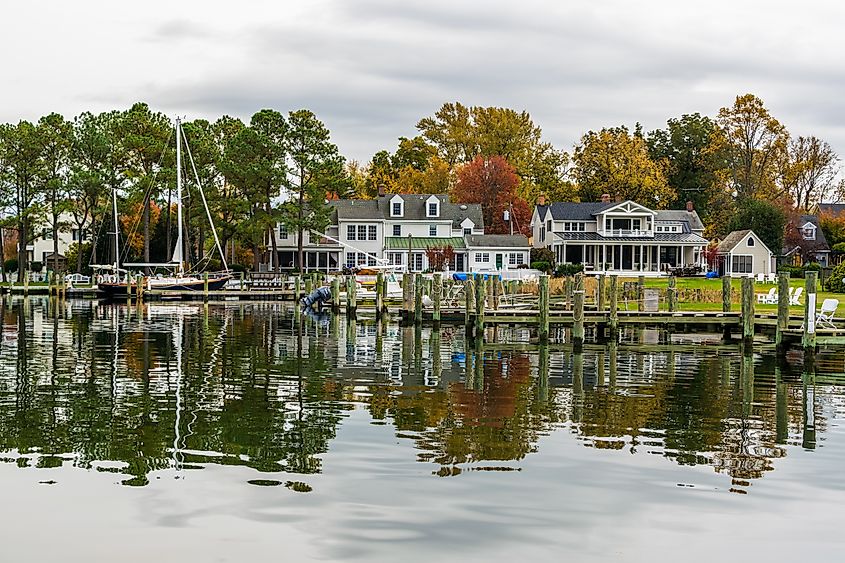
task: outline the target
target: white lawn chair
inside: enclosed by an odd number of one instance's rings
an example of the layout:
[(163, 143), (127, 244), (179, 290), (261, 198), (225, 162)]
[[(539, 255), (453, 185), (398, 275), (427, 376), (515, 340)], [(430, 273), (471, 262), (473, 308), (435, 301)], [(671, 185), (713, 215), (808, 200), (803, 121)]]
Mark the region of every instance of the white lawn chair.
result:
[(803, 291), (803, 287), (797, 287), (794, 292), (790, 296), (789, 305), (794, 305), (796, 306), (801, 305), (800, 301), (800, 297)]
[(758, 273), (756, 276), (756, 283), (761, 283), (759, 284), (765, 283), (765, 275), (762, 273)]
[(816, 327), (837, 328), (833, 323), (833, 318), (838, 307), (839, 301), (836, 299), (828, 298), (823, 301), (820, 311), (817, 314), (815, 320)]
[(767, 277), (767, 282), (773, 284), (777, 283), (778, 279), (778, 277), (776, 273), (769, 273)]
[(756, 293), (757, 303), (766, 304), (777, 303), (777, 293), (776, 295), (777, 288), (772, 287), (767, 293)]

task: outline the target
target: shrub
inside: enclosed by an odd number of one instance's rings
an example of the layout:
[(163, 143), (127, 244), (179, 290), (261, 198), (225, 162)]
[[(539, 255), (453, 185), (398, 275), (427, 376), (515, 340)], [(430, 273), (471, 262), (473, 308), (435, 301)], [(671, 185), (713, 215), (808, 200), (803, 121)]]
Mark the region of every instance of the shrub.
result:
[(845, 242), (840, 242), (833, 245), (832, 250), (835, 252), (841, 252), (845, 253)]
[(532, 248), (530, 252), (530, 263), (539, 262), (546, 262), (551, 265), (555, 263), (555, 257), (554, 253), (550, 248), (546, 247), (540, 248)]
[(778, 273), (784, 272), (789, 274), (791, 278), (804, 278), (804, 271), (802, 267), (789, 265), (787, 264), (783, 264), (778, 267)]
[(43, 266), (42, 262), (38, 261), (32, 261), (30, 264), (30, 269), (32, 272), (39, 273), (43, 270)]
[(16, 272), (18, 269), (18, 262), (16, 258), (10, 258), (12, 259), (5, 260), (3, 264), (6, 272)]
[(823, 268), (822, 267), (819, 263), (813, 262), (811, 262), (806, 264), (803, 268), (804, 272), (809, 271), (819, 271)]
[(530, 265), (531, 269), (539, 270), (548, 273), (551, 271), (551, 264), (547, 261), (533, 261)]
[(832, 270), (831, 274), (825, 282), (825, 286), (828, 291), (840, 293), (845, 293), (845, 262), (842, 262)]
[(232, 263), (234, 264), (229, 264), (229, 269), (234, 272), (238, 273), (247, 271), (247, 269), (244, 265), (237, 263)]
[(566, 276), (570, 276), (574, 275), (579, 272), (583, 271), (584, 267), (583, 264), (559, 264), (555, 271), (555, 275), (559, 277)]

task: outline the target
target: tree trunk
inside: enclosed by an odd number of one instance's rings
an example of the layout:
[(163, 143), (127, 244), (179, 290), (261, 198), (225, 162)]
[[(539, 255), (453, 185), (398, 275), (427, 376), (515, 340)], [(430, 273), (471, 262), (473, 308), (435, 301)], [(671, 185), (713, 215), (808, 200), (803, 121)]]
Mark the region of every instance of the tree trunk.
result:
[(79, 238), (77, 252), (77, 261), (76, 272), (80, 274), (82, 269), (83, 247), (84, 249), (83, 242), (83, 228), (78, 228)]
[(55, 274), (59, 271), (58, 264), (58, 230), (58, 219), (54, 210), (53, 217), (52, 231), (53, 237), (53, 270)]
[[(150, 220), (150, 198), (146, 198), (144, 203), (143, 216), (144, 238), (144, 262), (150, 263), (150, 240), (149, 236)], [(145, 273), (148, 277), (150, 274), (150, 268), (145, 266)]]
[[(5, 251), (4, 228), (0, 226), (0, 274), (2, 274), (2, 283), (7, 283), (7, 275), (5, 267)], [(0, 318), (4, 318), (1, 314)]]
[(259, 246), (258, 244), (254, 244), (253, 251), (254, 255), (253, 260), (253, 272), (258, 272), (259, 270)]
[(298, 240), (297, 244), (298, 258), (298, 268), (300, 272), (304, 272), (303, 259), (303, 235), (304, 227), (303, 223), (304, 207), (304, 171), (300, 166), (299, 175), (299, 194), (298, 201), (299, 205), (298, 210)]
[(19, 282), (23, 280), (22, 276), (27, 268), (27, 251), (26, 249), (28, 233), (28, 222), (26, 218), (22, 218), (19, 222), (18, 233), (18, 280)]

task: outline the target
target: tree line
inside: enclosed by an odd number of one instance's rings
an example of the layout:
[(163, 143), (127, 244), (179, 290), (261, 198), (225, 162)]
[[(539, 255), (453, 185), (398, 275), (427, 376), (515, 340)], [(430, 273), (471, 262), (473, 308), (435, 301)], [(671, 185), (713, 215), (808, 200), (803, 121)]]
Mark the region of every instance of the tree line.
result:
[[(736, 228), (754, 228), (776, 253), (782, 247), (785, 228), (799, 212), (810, 212), (819, 201), (841, 199), (845, 194), (838, 157), (828, 143), (812, 135), (793, 137), (755, 95), (746, 93), (711, 117), (695, 113), (669, 119), (665, 128), (645, 133), (640, 125), (607, 127), (585, 133), (570, 153), (552, 145), (526, 111), (448, 103), (415, 124), (419, 135), (399, 138), (395, 151), (379, 150), (366, 165), (343, 158), (324, 124), (309, 109), (284, 113), (266, 108), (254, 114), (248, 123), (226, 115), (213, 122), (197, 119), (183, 125), (197, 174), (185, 163), (184, 177), (200, 179), (228, 262), (256, 268), (262, 260), (277, 268), (274, 224), (280, 223), (297, 236), (299, 264), (302, 260), (302, 232), (324, 229), (330, 220), (329, 198), (372, 198), (389, 193), (447, 193), (458, 203), (481, 203), (488, 233), (528, 232), (533, 203), (542, 195), (549, 201), (597, 201), (605, 193), (616, 199), (631, 199), (656, 209), (681, 208), (690, 200), (707, 227), (707, 236), (717, 238)], [(82, 114), (69, 121), (54, 112), (36, 121), (0, 125), (0, 202), (3, 227), (19, 242), (18, 263), (23, 270), (27, 267), (26, 244), (48, 231), (58, 254), (58, 231), (71, 229), (90, 235), (91, 243), (73, 250), (77, 271), (90, 262), (110, 263), (115, 252), (145, 262), (165, 260), (177, 236), (174, 218), (175, 149), (172, 120), (141, 102), (126, 110)], [(197, 192), (189, 190), (184, 200), (186, 239), (192, 241), (190, 256), (194, 263), (209, 261), (210, 233)], [(121, 238), (127, 249), (111, 248), (111, 194), (118, 194)]]

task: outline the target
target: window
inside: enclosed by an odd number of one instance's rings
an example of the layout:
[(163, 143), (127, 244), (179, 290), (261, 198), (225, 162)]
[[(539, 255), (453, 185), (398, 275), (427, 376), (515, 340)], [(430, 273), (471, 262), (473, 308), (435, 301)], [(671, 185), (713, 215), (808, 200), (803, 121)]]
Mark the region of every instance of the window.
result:
[(402, 203), (400, 202), (393, 202), (391, 208), (391, 215), (394, 216), (402, 216)]
[(803, 229), (803, 238), (806, 240), (815, 240), (815, 229), (811, 227), (808, 226)]
[(361, 241), (367, 240), (367, 226), (365, 225), (358, 225), (357, 228), (357, 236), (358, 240), (363, 240)]
[(286, 224), (280, 223), (278, 228), (279, 232), (279, 237), (283, 239), (289, 238), (288, 237), (288, 232)]
[(466, 235), (471, 235), (472, 233), (472, 229), (470, 228), (464, 228), (463, 230), (463, 234)]
[(388, 260), (390, 265), (403, 265), (403, 253), (393, 252), (388, 254)]
[(753, 270), (753, 256), (747, 255), (734, 255), (732, 258), (732, 273), (739, 274), (750, 274)]
[(429, 236), (437, 236), (437, 226), (435, 225), (429, 225)]
[(401, 225), (395, 224), (397, 225), (393, 225), (392, 230), (392, 232), (393, 236), (397, 236), (395, 237), (401, 236)]
[(348, 225), (347, 228), (347, 240), (353, 241), (356, 240), (356, 227), (353, 225)]
[(431, 217), (437, 217), (438, 215), (438, 204), (436, 203), (429, 203), (428, 206), (428, 216)]
[(482, 263), (489, 263), (490, 261), (490, 254), (486, 252), (484, 253), (478, 253), (477, 256), (477, 262)]
[(510, 253), (508, 261), (509, 265), (519, 265), (524, 263), (524, 258), (522, 253)]
[(423, 253), (413, 253), (412, 256), (412, 262), (411, 267), (412, 271), (423, 271)]
[(80, 241), (81, 239), (80, 235), (80, 231), (77, 229), (73, 229), (72, 232), (72, 240), (75, 241)]
[(605, 222), (605, 230), (607, 231), (611, 231), (612, 229), (612, 223), (611, 219), (607, 218)]
[(546, 237), (546, 230), (545, 226), (541, 226), (540, 229), (539, 239), (542, 241), (544, 241)]
[(367, 240), (372, 241), (378, 240), (377, 239), (377, 227), (374, 225), (368, 225), (367, 228)]
[(349, 252), (346, 256), (346, 267), (349, 268), (354, 268), (356, 265), (356, 259), (357, 253), (353, 252)]
[(755, 246), (754, 240), (753, 237), (749, 237), (747, 241), (747, 245), (748, 247), (752, 247)]
[(367, 254), (363, 253), (357, 253), (357, 262), (359, 266), (363, 266), (367, 264), (368, 260)]
[(367, 255), (367, 265), (370, 266), (374, 266), (376, 265), (376, 261), (375, 257), (371, 255)]
[(586, 222), (565, 222), (563, 225), (563, 230), (566, 232), (582, 232), (586, 231)]
[(552, 232), (553, 230), (553, 225), (552, 220), (548, 220), (547, 223), (547, 228), (546, 226), (547, 231)]

